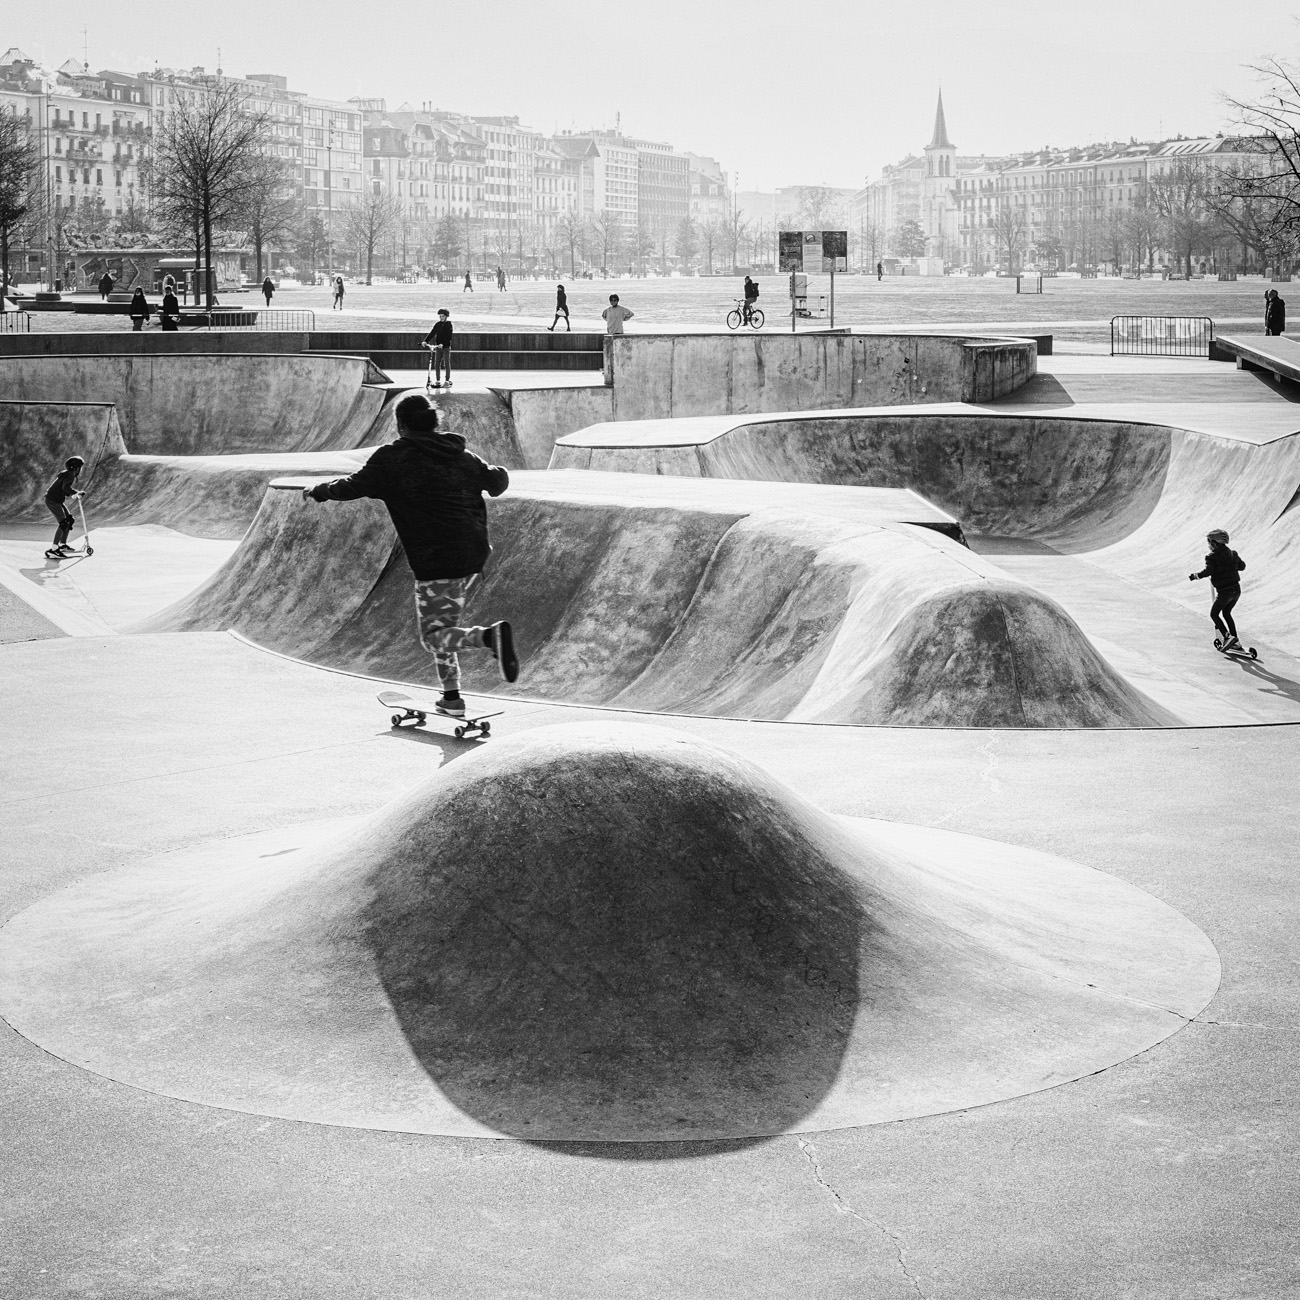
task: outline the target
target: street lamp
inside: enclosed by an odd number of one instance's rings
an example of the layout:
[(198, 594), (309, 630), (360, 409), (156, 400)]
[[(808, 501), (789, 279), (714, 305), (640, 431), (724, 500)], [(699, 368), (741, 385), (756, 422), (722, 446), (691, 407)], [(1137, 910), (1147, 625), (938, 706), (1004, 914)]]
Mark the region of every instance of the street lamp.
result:
[(326, 223), (327, 233), (327, 275), (333, 275), (332, 260), (332, 154), (334, 130), (332, 114), (329, 119), (327, 138), (327, 167), (325, 175), (325, 182), (327, 205), (327, 219)]

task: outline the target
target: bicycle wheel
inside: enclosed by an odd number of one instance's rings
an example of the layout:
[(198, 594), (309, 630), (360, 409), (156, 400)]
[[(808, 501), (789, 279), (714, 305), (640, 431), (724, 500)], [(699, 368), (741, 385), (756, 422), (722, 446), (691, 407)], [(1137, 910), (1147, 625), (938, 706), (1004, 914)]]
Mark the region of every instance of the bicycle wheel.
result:
[(726, 321), (728, 328), (733, 329), (739, 328), (741, 321), (741, 313), (737, 310), (732, 310), (727, 316)]
[(755, 329), (761, 329), (765, 321), (765, 317), (762, 310), (756, 308), (751, 311), (750, 322), (751, 326)]

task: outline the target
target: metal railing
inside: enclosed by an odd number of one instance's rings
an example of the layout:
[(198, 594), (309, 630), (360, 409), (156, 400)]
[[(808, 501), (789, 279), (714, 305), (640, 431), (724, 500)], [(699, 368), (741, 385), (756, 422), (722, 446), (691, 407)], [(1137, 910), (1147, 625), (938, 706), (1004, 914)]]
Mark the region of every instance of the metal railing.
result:
[[(209, 315), (209, 329), (223, 331), (234, 330), (301, 332), (313, 332), (316, 328), (314, 311), (309, 309), (270, 309), (250, 307), (229, 313), (214, 312)], [(234, 320), (222, 319), (227, 316)]]
[(0, 312), (0, 334), (31, 333), (31, 315), (23, 310)]
[(1111, 355), (1194, 357), (1208, 357), (1214, 337), (1214, 324), (1210, 317), (1115, 316), (1111, 322)]

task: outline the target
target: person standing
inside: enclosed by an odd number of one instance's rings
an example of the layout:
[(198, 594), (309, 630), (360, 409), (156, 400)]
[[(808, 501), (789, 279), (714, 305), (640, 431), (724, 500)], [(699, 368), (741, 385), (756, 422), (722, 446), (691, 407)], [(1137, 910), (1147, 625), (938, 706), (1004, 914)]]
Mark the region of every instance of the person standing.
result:
[(501, 620), (488, 626), (461, 626), (465, 602), (491, 551), (483, 492), (497, 498), (510, 486), (506, 468), (490, 465), (466, 448), (463, 436), (438, 432), (438, 411), (424, 394), (412, 393), (399, 400), (395, 411), (399, 440), (378, 448), (361, 469), (349, 476), (303, 489), (303, 497), (317, 502), (377, 498), (386, 504), (414, 577), (418, 635), (423, 648), (433, 655), (442, 693), (436, 712), (454, 718), (465, 717), (457, 650), (485, 649), (496, 659), (499, 673), (507, 683), (517, 680), (519, 666), (510, 622)]
[(1224, 650), (1241, 648), (1231, 611), (1241, 596), (1240, 573), (1247, 566), (1236, 552), (1228, 548), (1229, 534), (1220, 528), (1207, 533), (1207, 541), (1210, 547), (1202, 570), (1189, 575), (1190, 582), (1209, 577), (1215, 594), (1210, 616), (1216, 630), (1220, 634), (1219, 649)]
[(507, 282), (506, 275), (502, 267), (498, 266), (496, 272), (498, 292), (505, 292), (507, 287)]
[(1265, 335), (1270, 336), (1278, 336), (1284, 333), (1286, 328), (1285, 313), (1285, 302), (1280, 296), (1276, 289), (1271, 289), (1266, 292), (1265, 319)]
[(446, 377), (445, 386), (449, 388), (452, 384), (450, 362), (453, 334), (453, 327), (449, 319), (449, 311), (445, 309), (438, 309), (438, 320), (423, 341), (423, 346), (431, 350), (431, 366), (433, 374), (432, 388), (443, 388), (441, 380), (444, 371)]
[(883, 262), (877, 260), (876, 266), (876, 270), (878, 282), (883, 279)]
[(141, 332), (150, 312), (150, 307), (146, 299), (142, 288), (136, 287), (129, 308), (129, 314), (133, 324), (133, 332)]
[(552, 325), (547, 329), (553, 331), (562, 315), (566, 322), (566, 332), (571, 332), (571, 328), (566, 292), (563, 284), (558, 284), (556, 294), (556, 305)]
[(624, 308), (619, 305), (619, 295), (612, 293), (609, 297), (609, 306), (602, 313), (602, 317), (606, 322), (607, 334), (611, 336), (624, 334), (623, 323), (633, 317), (634, 313), (629, 309)]
[(82, 495), (76, 487), (76, 481), (85, 463), (81, 457), (74, 456), (66, 459), (64, 471), (58, 474), (47, 490), (44, 499), (46, 506), (57, 520), (57, 528), (52, 546), (45, 553), (47, 558), (62, 559), (72, 552), (66, 543), (74, 523), (74, 518), (65, 503)]
[(275, 287), (269, 275), (263, 281), (261, 287), (261, 291), (265, 299), (267, 308), (270, 308), (273, 295), (275, 291)]
[(160, 326), (163, 331), (174, 332), (178, 330), (180, 315), (180, 305), (175, 292), (174, 282), (169, 282), (165, 288), (160, 315)]
[(333, 295), (332, 310), (342, 310), (343, 306), (345, 290), (343, 279), (341, 275), (337, 275), (334, 279), (333, 286)]
[(107, 301), (110, 294), (114, 286), (114, 282), (110, 273), (106, 271), (98, 282), (98, 291), (100, 292), (102, 301)]

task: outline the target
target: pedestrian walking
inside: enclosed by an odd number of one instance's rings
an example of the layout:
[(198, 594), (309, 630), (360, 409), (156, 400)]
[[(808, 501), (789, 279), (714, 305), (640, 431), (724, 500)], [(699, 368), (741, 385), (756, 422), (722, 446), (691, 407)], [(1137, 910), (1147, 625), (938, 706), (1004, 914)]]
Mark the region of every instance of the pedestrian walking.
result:
[(343, 306), (345, 290), (343, 278), (340, 274), (334, 280), (332, 309), (342, 310)]
[(436, 712), (456, 719), (465, 716), (457, 651), (483, 648), (495, 658), (501, 678), (510, 683), (518, 678), (518, 661), (510, 622), (502, 620), (487, 626), (461, 626), (465, 602), (491, 551), (483, 492), (499, 497), (509, 486), (509, 472), (466, 450), (464, 437), (438, 431), (438, 412), (426, 395), (415, 393), (402, 397), (394, 411), (400, 438), (377, 449), (361, 469), (349, 476), (304, 489), (303, 497), (318, 502), (367, 498), (382, 500), (388, 509), (414, 577), (417, 629), (421, 644), (433, 657), (442, 692)]
[(1265, 328), (1265, 334), (1269, 336), (1278, 336), (1284, 333), (1286, 328), (1285, 313), (1285, 302), (1280, 296), (1276, 289), (1271, 289), (1266, 292), (1265, 316), (1264, 320)]
[(263, 281), (261, 287), (261, 291), (265, 299), (267, 309), (271, 306), (272, 297), (275, 291), (274, 283), (268, 275)]
[(151, 309), (146, 299), (142, 288), (136, 287), (129, 308), (129, 314), (133, 324), (133, 332), (141, 332), (150, 313)]
[(876, 264), (876, 271), (878, 282), (883, 279), (883, 263), (879, 260)]
[(1209, 577), (1215, 594), (1210, 616), (1219, 635), (1219, 648), (1224, 650), (1240, 648), (1232, 612), (1241, 595), (1240, 574), (1247, 567), (1236, 551), (1228, 548), (1229, 534), (1220, 528), (1207, 533), (1207, 542), (1210, 548), (1202, 570), (1189, 575), (1190, 582)]
[[(451, 368), (451, 358), (452, 342), (454, 333), (447, 309), (438, 309), (438, 320), (423, 341), (423, 345), (431, 351), (430, 365), (432, 376), (431, 386), (436, 389), (444, 386), (441, 380), (445, 372), (445, 387), (452, 387)], [(425, 381), (428, 387), (430, 381)]]
[(98, 291), (100, 292), (102, 301), (107, 301), (110, 294), (114, 286), (114, 282), (110, 273), (106, 271), (98, 282)]
[(507, 285), (506, 275), (502, 267), (498, 266), (496, 270), (496, 274), (498, 291), (502, 292), (506, 291)]
[(556, 292), (556, 306), (552, 324), (548, 329), (553, 331), (562, 315), (566, 322), (566, 332), (571, 332), (571, 328), (566, 292), (563, 284), (558, 284)]
[(606, 322), (606, 333), (611, 336), (624, 334), (623, 323), (633, 317), (634, 313), (629, 309), (624, 308), (619, 305), (619, 295), (612, 293), (609, 297), (609, 306), (602, 311), (602, 317)]

